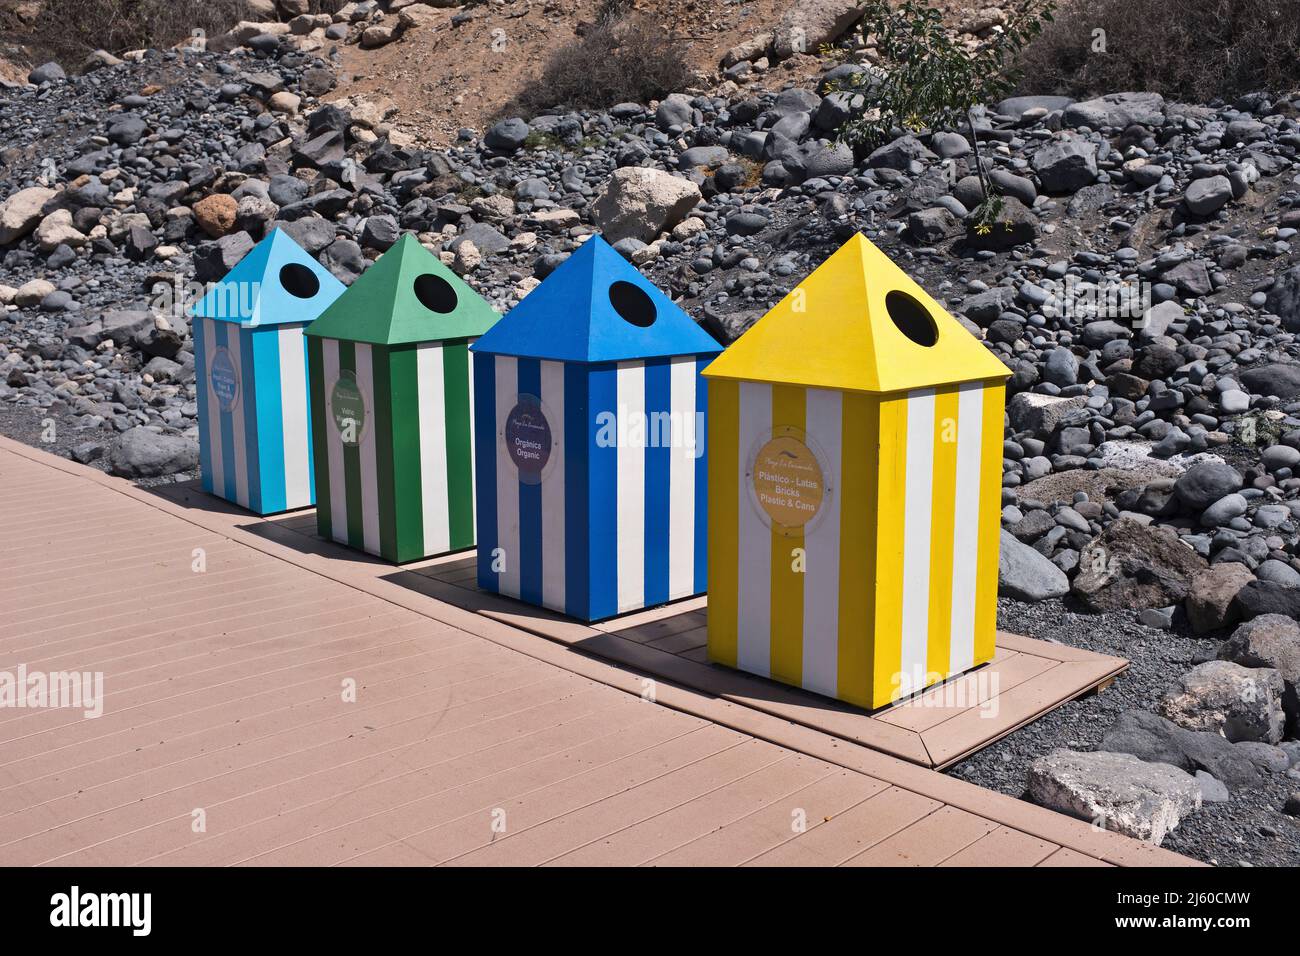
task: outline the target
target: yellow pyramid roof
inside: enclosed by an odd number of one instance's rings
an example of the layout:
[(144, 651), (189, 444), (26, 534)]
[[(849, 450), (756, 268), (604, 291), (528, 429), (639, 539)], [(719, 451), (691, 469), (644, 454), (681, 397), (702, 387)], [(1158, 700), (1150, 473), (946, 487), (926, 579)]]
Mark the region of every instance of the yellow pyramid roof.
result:
[(703, 372), (706, 377), (774, 382), (875, 393), (884, 393), (972, 381), (1008, 378), (1011, 373), (1004, 364), (868, 239), (857, 233), (709, 365)]

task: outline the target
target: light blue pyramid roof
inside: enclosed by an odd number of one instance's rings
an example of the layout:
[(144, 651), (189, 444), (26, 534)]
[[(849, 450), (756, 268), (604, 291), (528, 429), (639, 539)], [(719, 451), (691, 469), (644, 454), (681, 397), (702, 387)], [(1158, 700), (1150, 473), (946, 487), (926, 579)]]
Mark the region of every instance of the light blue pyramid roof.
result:
[[(253, 248), (223, 279), (211, 285), (204, 297), (190, 311), (191, 316), (239, 323), (243, 328), (313, 321), (344, 292), (346, 287), (291, 238), (279, 229), (275, 229)], [(316, 280), (317, 288), (313, 295), (305, 297), (293, 294), (281, 283), (283, 269), (291, 265), (305, 268)]]
[[(723, 348), (707, 333), (598, 235), (588, 240), (470, 348), (476, 352), (584, 363), (619, 361), (668, 356), (716, 354)], [(611, 288), (622, 304), (630, 300), (642, 309), (634, 316), (646, 325), (635, 324), (618, 312), (611, 298)], [(619, 282), (635, 286), (645, 297), (625, 288), (617, 288)], [(652, 309), (644, 308), (647, 299)]]

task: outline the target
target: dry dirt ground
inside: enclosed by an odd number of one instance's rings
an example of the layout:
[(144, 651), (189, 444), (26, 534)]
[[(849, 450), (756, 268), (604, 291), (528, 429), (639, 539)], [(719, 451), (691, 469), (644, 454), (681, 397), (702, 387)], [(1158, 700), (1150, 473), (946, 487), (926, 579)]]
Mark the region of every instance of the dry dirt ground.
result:
[[(441, 17), (429, 25), (407, 32), (396, 42), (376, 50), (364, 50), (353, 44), (341, 46), (340, 82), (331, 99), (356, 93), (389, 99), (400, 109), (392, 121), (404, 130), (430, 142), (447, 142), (461, 126), (482, 130), (528, 81), (540, 75), (550, 52), (576, 38), (583, 24), (593, 23), (602, 0), (514, 0), (503, 6), (470, 7), (473, 17), (453, 28), (453, 10), (440, 11)], [(701, 73), (715, 72), (725, 50), (776, 24), (790, 0), (640, 0), (632, 6), (660, 18), (667, 29), (688, 41), (691, 66)], [(811, 58), (802, 57), (774, 69), (765, 82), (780, 84), (800, 77), (801, 69), (812, 70)]]

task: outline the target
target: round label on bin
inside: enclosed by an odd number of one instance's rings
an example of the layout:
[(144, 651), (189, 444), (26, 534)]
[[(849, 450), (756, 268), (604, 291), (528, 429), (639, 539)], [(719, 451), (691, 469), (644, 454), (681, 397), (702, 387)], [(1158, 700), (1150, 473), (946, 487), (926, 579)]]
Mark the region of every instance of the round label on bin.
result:
[(530, 395), (520, 395), (517, 403), (506, 416), (504, 428), (504, 438), (508, 454), (518, 470), (520, 480), (526, 484), (539, 484), (543, 478), (552, 456), (553, 436), (548, 418), (539, 399)]
[(353, 371), (341, 371), (331, 391), (330, 400), (331, 417), (343, 443), (351, 446), (360, 445), (364, 434), (367, 417), (365, 401)]
[(222, 346), (215, 349), (209, 368), (209, 380), (211, 389), (221, 411), (228, 412), (232, 411), (237, 403), (240, 385), (238, 373), (230, 351), (226, 347)]
[(804, 436), (792, 429), (778, 429), (756, 449), (749, 470), (751, 492), (761, 514), (772, 529), (782, 534), (797, 535), (819, 514), (828, 492), (824, 473), (819, 457), (806, 441)]

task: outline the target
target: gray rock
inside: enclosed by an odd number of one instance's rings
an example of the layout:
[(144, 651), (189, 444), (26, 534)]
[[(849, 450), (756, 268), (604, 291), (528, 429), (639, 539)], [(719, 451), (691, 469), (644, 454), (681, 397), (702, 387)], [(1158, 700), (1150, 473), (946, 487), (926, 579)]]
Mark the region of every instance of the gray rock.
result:
[(1282, 702), (1293, 736), (1300, 728), (1300, 624), (1293, 619), (1277, 614), (1266, 614), (1254, 618), (1237, 629), (1218, 651), (1218, 658), (1249, 668), (1271, 668), (1281, 675), (1284, 687)]
[(1091, 100), (1073, 103), (1064, 108), (1062, 118), (1064, 124), (1071, 127), (1086, 126), (1095, 130), (1105, 127), (1124, 128), (1136, 124), (1147, 126), (1163, 126), (1165, 103), (1163, 97), (1156, 93), (1128, 92), (1107, 95)]
[(936, 160), (937, 156), (927, 148), (914, 135), (906, 134), (871, 152), (865, 161), (868, 168), (888, 168), (906, 171), (912, 162), (926, 162)]
[(1257, 580), (1249, 584), (1238, 593), (1236, 602), (1244, 619), (1248, 620), (1267, 614), (1279, 614), (1293, 618), (1300, 618), (1300, 589), (1292, 588), (1272, 582)]
[(1107, 829), (1158, 845), (1189, 814), (1200, 808), (1202, 799), (1200, 786), (1191, 775), (1168, 764), (1146, 763), (1129, 754), (1057, 750), (1034, 761), (1029, 769), (1028, 792), (1031, 799), (1043, 806), (1102, 825)]
[(1221, 734), (1188, 730), (1156, 714), (1141, 710), (1132, 709), (1121, 714), (1107, 730), (1098, 746), (1099, 750), (1131, 754), (1147, 762), (1167, 763), (1189, 772), (1205, 770), (1232, 787), (1252, 787), (1260, 784), (1260, 776), (1254, 764)]
[(1278, 276), (1272, 288), (1268, 291), (1265, 306), (1271, 312), (1282, 318), (1284, 326), (1290, 331), (1295, 332), (1300, 331), (1300, 265), (1291, 268)]
[(37, 67), (29, 72), (27, 79), (29, 83), (39, 86), (45, 83), (60, 81), (66, 79), (66, 73), (57, 62), (51, 61)]
[(129, 478), (149, 478), (194, 471), (197, 467), (199, 450), (196, 442), (180, 436), (162, 434), (142, 426), (136, 426), (122, 433), (108, 451), (109, 472), (114, 475)]
[(1186, 729), (1221, 733), (1229, 742), (1258, 741), (1277, 743), (1283, 739), (1285, 715), (1282, 705), (1284, 686), (1281, 674), (1273, 668), (1247, 668), (1226, 660), (1214, 660), (1198, 665), (1182, 675), (1175, 688), (1160, 701), (1159, 712)]
[(1196, 770), (1195, 775), (1196, 781), (1201, 790), (1203, 803), (1218, 802), (1226, 802), (1230, 800), (1230, 795), (1226, 786), (1215, 777), (1203, 770)]
[(1060, 423), (1075, 412), (1086, 407), (1087, 399), (1082, 396), (1067, 397), (1053, 396), (1030, 392), (1022, 392), (1013, 396), (1008, 403), (1007, 410), (1013, 430), (1017, 432), (1030, 432), (1044, 438), (1052, 434)]
[(1215, 176), (1194, 180), (1188, 187), (1183, 198), (1192, 213), (1199, 216), (1209, 216), (1221, 209), (1232, 197), (1232, 184), (1226, 176)]
[(999, 115), (1008, 117), (1015, 122), (1019, 122), (1027, 111), (1034, 110), (1044, 110), (1048, 113), (1064, 109), (1074, 102), (1072, 98), (1063, 96), (1041, 95), (1029, 95), (1012, 97), (998, 102), (994, 107), (994, 112)]
[(1255, 367), (1242, 372), (1240, 376), (1242, 383), (1253, 392), (1286, 400), (1300, 398), (1300, 363), (1278, 362)]
[(1244, 483), (1243, 476), (1235, 469), (1223, 462), (1207, 460), (1194, 463), (1175, 483), (1174, 490), (1179, 499), (1189, 508), (1196, 512), (1202, 511), (1225, 496), (1240, 491)]
[(1023, 543), (1007, 531), (1002, 530), (999, 557), (999, 594), (1021, 600), (1034, 602), (1064, 596), (1069, 590), (1069, 580), (1064, 572), (1045, 556), (1033, 548)]
[(1187, 615), (1194, 632), (1199, 634), (1231, 625), (1239, 618), (1240, 608), (1234, 603), (1237, 595), (1255, 576), (1244, 565), (1233, 562), (1223, 562), (1197, 572), (1192, 577), (1186, 600)]
[(940, 206), (912, 213), (908, 219), (908, 232), (918, 243), (931, 244), (956, 235), (962, 231), (962, 223), (948, 210)]
[(506, 153), (512, 153), (519, 149), (524, 143), (531, 131), (529, 124), (520, 118), (516, 117), (502, 120), (490, 127), (484, 136), (484, 144), (495, 151)]
[(1098, 170), (1096, 161), (1097, 149), (1092, 143), (1074, 136), (1065, 136), (1042, 147), (1033, 154), (1032, 164), (1045, 192), (1055, 194), (1070, 194), (1096, 181)]
[(201, 282), (208, 282), (220, 280), (251, 251), (254, 246), (253, 238), (245, 231), (239, 231), (202, 244), (194, 249), (193, 260), (196, 279)]

